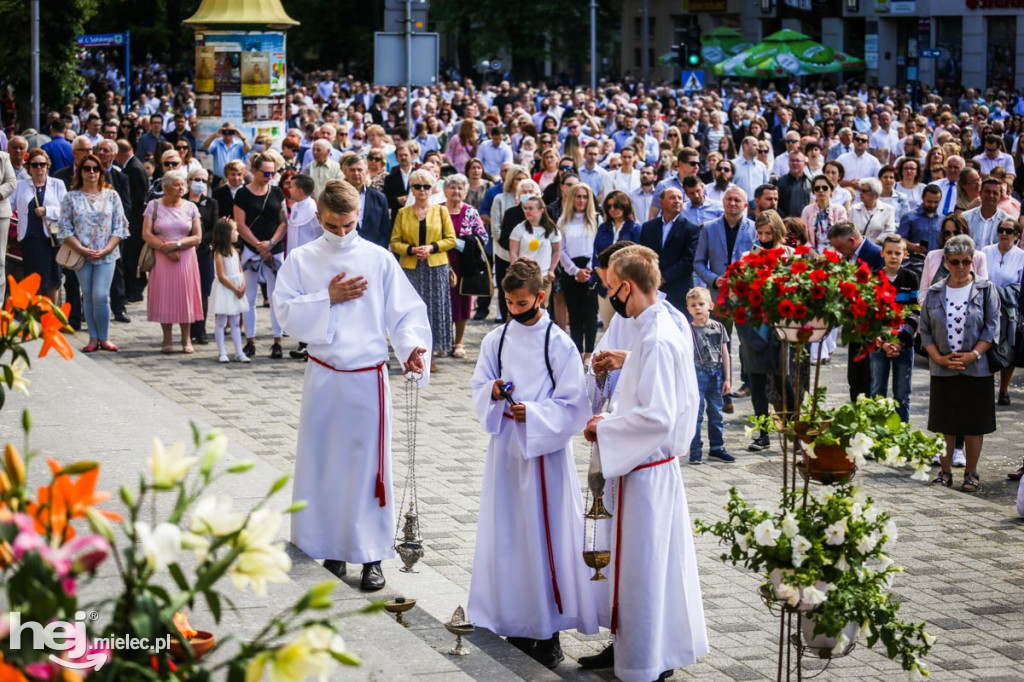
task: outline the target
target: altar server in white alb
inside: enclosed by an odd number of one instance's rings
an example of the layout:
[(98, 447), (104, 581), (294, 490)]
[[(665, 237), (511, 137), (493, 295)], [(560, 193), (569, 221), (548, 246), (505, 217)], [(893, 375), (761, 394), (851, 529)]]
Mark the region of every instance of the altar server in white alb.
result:
[(361, 589), (368, 591), (379, 590), (385, 583), (379, 561), (394, 557), (395, 522), (391, 470), (391, 398), (387, 369), (389, 339), (406, 372), (421, 373), (420, 385), (426, 385), (429, 362), (423, 356), (432, 345), (427, 309), (391, 255), (358, 235), (359, 197), (355, 189), (343, 180), (328, 180), (318, 202), (318, 216), (324, 232), (320, 238), (291, 252), (280, 270), (272, 303), (286, 333), (309, 344), (300, 415), (293, 499), (307, 501), (306, 508), (292, 516), (291, 541), (313, 558), (326, 559), (324, 566), (341, 577), (346, 571), (346, 562), (362, 563)]
[[(485, 431), (491, 435), (485, 466), (468, 609), (469, 620), (500, 635), (548, 668), (555, 668), (563, 659), (558, 632), (572, 628), (586, 634), (597, 633), (596, 595), (581, 553), (583, 545), (583, 514), (579, 480), (572, 454), (571, 438), (585, 426), (589, 417), (583, 369), (575, 344), (544, 312), (543, 276), (537, 263), (523, 258), (512, 265), (502, 283), (511, 321), (484, 337), (472, 382), (474, 406)], [(500, 393), (505, 382), (512, 383), (512, 406)]]
[(609, 299), (618, 314), (635, 318), (640, 331), (624, 363), (609, 413), (591, 418), (583, 435), (598, 443), (589, 482), (595, 493), (603, 488), (606, 478), (616, 497), (611, 564), (613, 655), (616, 678), (628, 682), (644, 682), (666, 679), (674, 668), (690, 665), (709, 650), (690, 519), (677, 455), (686, 454), (695, 430), (698, 395), (693, 358), (692, 341), (657, 296), (660, 277), (657, 254), (644, 246), (631, 246), (613, 255), (606, 277), (611, 295)]

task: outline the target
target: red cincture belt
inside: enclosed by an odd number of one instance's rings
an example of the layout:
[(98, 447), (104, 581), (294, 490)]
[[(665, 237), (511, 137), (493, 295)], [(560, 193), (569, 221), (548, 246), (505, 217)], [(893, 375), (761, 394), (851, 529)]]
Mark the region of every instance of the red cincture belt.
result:
[(386, 507), (386, 488), (384, 479), (385, 459), (385, 382), (384, 368), (386, 364), (386, 360), (374, 366), (359, 369), (347, 370), (339, 369), (311, 355), (308, 355), (309, 360), (330, 370), (341, 373), (356, 373), (372, 371), (377, 371), (379, 416), (378, 425), (378, 467), (375, 488), (375, 496), (379, 501), (379, 507)]
[[(550, 526), (547, 496), (546, 489), (545, 456), (538, 457), (540, 466), (539, 470), (542, 498), (543, 516), (544, 520), (548, 559), (554, 597), (559, 613), (563, 614), (563, 607), (557, 577)], [(502, 416), (507, 419), (514, 420), (513, 416), (507, 413), (503, 412)]]
[[(616, 507), (617, 524), (616, 533), (616, 556), (614, 572), (613, 604), (611, 622), (611, 633), (615, 633), (617, 629), (618, 616), (619, 594), (620, 561), (622, 553), (621, 547), (622, 533), (622, 525), (625, 475), (619, 478), (619, 486)], [(632, 469), (629, 473), (666, 464), (675, 460), (675, 455), (661, 460), (640, 465)]]

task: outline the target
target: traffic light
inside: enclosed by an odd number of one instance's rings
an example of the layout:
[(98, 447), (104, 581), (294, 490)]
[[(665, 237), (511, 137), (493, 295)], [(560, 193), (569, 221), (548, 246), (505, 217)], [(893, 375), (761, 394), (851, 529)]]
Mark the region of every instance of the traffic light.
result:
[(685, 61), (679, 62), (687, 69), (696, 69), (701, 67), (703, 62), (701, 51), (701, 30), (698, 24), (695, 22), (685, 31), (684, 48)]

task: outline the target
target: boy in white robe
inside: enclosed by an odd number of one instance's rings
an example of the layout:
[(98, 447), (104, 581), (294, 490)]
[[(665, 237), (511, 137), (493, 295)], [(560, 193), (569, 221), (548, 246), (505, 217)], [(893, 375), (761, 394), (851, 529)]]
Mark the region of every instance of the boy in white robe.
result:
[[(563, 660), (558, 632), (572, 627), (584, 633), (597, 633), (596, 601), (582, 556), (583, 513), (578, 476), (572, 455), (571, 440), (591, 415), (586, 399), (583, 368), (573, 341), (541, 309), (545, 296), (540, 268), (532, 260), (522, 259), (511, 266), (502, 283), (512, 320), (485, 336), (472, 382), (475, 409), (485, 431), (492, 435), (486, 459), (468, 609), (469, 620), (502, 636), (550, 669)], [(500, 392), (505, 381), (515, 385), (510, 394), (516, 405), (510, 405)]]
[(273, 303), (278, 317), (287, 333), (308, 342), (309, 360), (305, 374), (299, 427), (293, 500), (304, 500), (308, 506), (291, 517), (291, 541), (313, 558), (330, 560), (324, 566), (339, 576), (346, 574), (345, 561), (364, 564), (360, 587), (369, 592), (385, 586), (379, 561), (394, 557), (395, 518), (391, 476), (391, 399), (387, 373), (388, 339), (406, 372), (422, 373), (421, 386), (427, 382), (424, 355), (433, 344), (425, 305), (389, 253), (360, 238), (357, 231), (359, 204), (357, 190), (342, 180), (328, 180), (318, 202), (319, 221), (323, 227), (322, 237), (291, 252), (280, 271)]
[(656, 294), (661, 279), (656, 253), (646, 247), (634, 246), (615, 253), (606, 274), (612, 304), (618, 314), (635, 318), (640, 331), (623, 365), (609, 414), (592, 417), (583, 434), (600, 447), (591, 465), (590, 486), (595, 493), (603, 489), (606, 476), (617, 494), (611, 562), (612, 630), (616, 638), (613, 652), (615, 676), (624, 682), (648, 682), (667, 678), (674, 668), (689, 665), (709, 650), (690, 520), (677, 456), (686, 455), (695, 430), (698, 395), (691, 342)]
[[(324, 232), (317, 217), (317, 204), (312, 198), (315, 185), (311, 177), (304, 175), (298, 175), (291, 178), (290, 191), (291, 196), (294, 200), (289, 214), (286, 241), (286, 258), (297, 248), (318, 238)], [(298, 348), (289, 352), (291, 359), (307, 360), (306, 343), (300, 340), (298, 344)]]

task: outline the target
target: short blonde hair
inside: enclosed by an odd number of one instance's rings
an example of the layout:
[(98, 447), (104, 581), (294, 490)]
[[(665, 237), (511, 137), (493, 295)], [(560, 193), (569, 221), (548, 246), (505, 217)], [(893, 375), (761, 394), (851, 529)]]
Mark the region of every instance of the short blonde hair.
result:
[(427, 170), (421, 168), (412, 172), (409, 179), (410, 189), (412, 184), (428, 184), (432, 187), (436, 184), (437, 180), (434, 174)]
[(647, 247), (639, 245), (635, 245), (622, 249), (614, 254), (609, 262), (609, 266), (619, 280), (628, 280), (637, 286), (645, 293), (652, 293), (660, 287), (662, 280), (657, 253)]
[(332, 179), (327, 181), (317, 201), (318, 210), (321, 214), (327, 211), (340, 215), (358, 211), (359, 205), (359, 193), (352, 185), (342, 179)]
[(701, 299), (706, 301), (710, 304), (712, 301), (711, 292), (705, 287), (692, 287), (687, 293), (685, 299), (688, 303), (692, 300)]

